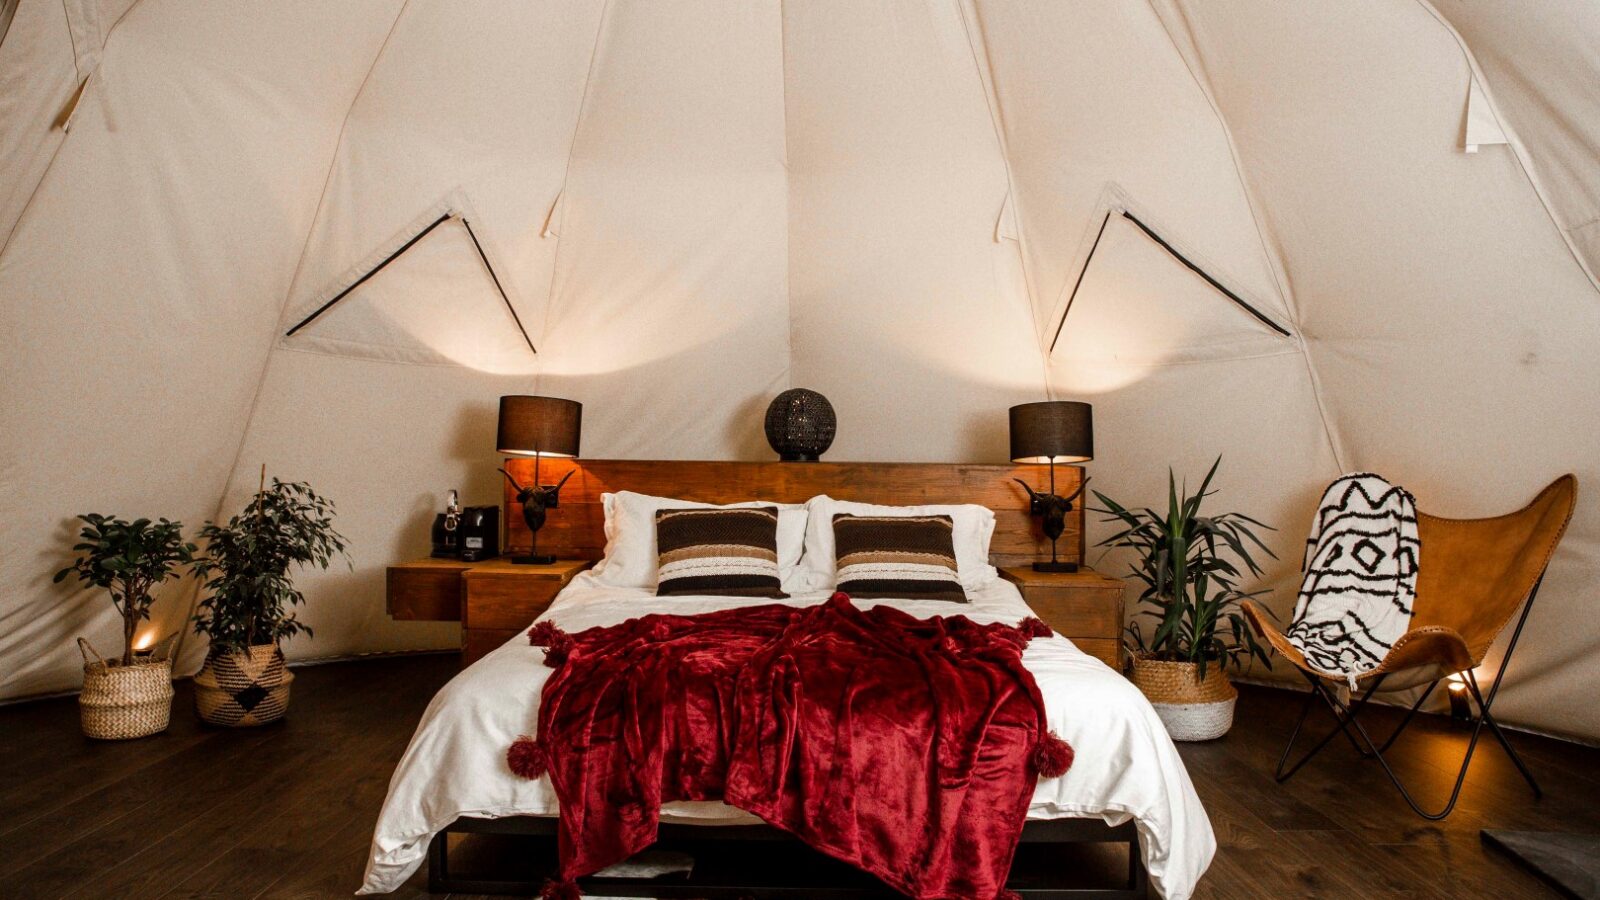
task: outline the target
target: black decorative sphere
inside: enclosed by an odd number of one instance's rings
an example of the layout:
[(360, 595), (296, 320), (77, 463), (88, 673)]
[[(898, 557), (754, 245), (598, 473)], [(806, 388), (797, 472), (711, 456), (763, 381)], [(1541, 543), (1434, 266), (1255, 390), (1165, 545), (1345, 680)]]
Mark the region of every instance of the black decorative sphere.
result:
[(765, 417), (765, 433), (769, 443), (783, 461), (816, 461), (832, 444), (836, 431), (836, 417), (832, 406), (822, 394), (808, 389), (795, 388), (782, 392), (770, 404)]

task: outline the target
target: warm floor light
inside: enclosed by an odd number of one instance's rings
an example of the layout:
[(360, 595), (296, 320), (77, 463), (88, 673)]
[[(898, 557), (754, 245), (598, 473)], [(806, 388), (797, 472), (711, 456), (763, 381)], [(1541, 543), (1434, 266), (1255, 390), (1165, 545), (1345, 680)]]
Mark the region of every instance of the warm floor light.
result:
[(1447, 690), (1449, 698), (1451, 711), (1451, 719), (1458, 721), (1470, 721), (1472, 717), (1467, 688), (1467, 684), (1463, 675), (1459, 672), (1449, 676), (1447, 683)]

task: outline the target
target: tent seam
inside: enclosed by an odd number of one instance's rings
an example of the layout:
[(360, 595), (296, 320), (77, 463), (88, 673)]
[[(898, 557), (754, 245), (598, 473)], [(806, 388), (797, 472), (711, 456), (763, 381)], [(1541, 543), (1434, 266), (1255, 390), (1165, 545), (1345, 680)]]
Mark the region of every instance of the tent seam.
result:
[(786, 0), (779, 0), (778, 5), (780, 56), (780, 104), (783, 126), (783, 150), (782, 167), (784, 175), (785, 201), (784, 235), (785, 239), (785, 277), (784, 292), (786, 323), (786, 346), (785, 385), (791, 389), (795, 386), (794, 371), (795, 322), (792, 285), (793, 256), (791, 212), (792, 208), (793, 180), (790, 164), (790, 134), (788, 114), (789, 69), (787, 51)]
[[(235, 473), (254, 422), (263, 388), (271, 369), (274, 348), (278, 341), (278, 330), (304, 266), (317, 225), (320, 221), (351, 117), (375, 70), (386, 50), (411, 0), (402, 0), (400, 7), (357, 88), (342, 119), (332, 149), (323, 184), (304, 239), (299, 259), (271, 325), (270, 333), (257, 381), (240, 430), (234, 457), (226, 475), (214, 509), (212, 520), (220, 518)], [(194, 617), (199, 600), (200, 586), (195, 584), (189, 603), (188, 620)], [(172, 651), (172, 659), (180, 661), (187, 629), (180, 629), (179, 638)]]
[(1553, 208), (1532, 163), (1531, 155), (1523, 144), (1515, 128), (1500, 111), (1486, 76), (1465, 40), (1453, 25), (1427, 0), (1415, 0), (1453, 39), (1468, 65), (1470, 77), (1476, 80), (1491, 111), (1506, 138), (1513, 156), (1543, 209), (1576, 263), (1596, 292), (1600, 294), (1600, 279), (1574, 243), (1568, 227)]
[[(1034, 280), (1029, 271), (1022, 219), (1017, 210), (1019, 204), (1008, 145), (1005, 136), (994, 72), (976, 9), (969, 0), (954, 0), (985, 101), (1006, 181), (1006, 193), (1000, 213), (1003, 217), (1009, 205), (1016, 238), (1018, 264), (1022, 272), (1028, 318), (1033, 330), (1041, 369), (1040, 374), (1046, 397), (1054, 400), (1049, 367), (1049, 350), (1045, 347), (1039, 321), (1039, 313)], [(978, 28), (978, 40), (974, 40), (973, 25)]]
[[(1166, 18), (1156, 6), (1154, 0), (1148, 0), (1151, 9), (1191, 78), (1213, 112), (1228, 148), (1238, 182), (1264, 254), (1272, 265), (1273, 274), (1286, 310), (1291, 318), (1296, 342), (1306, 370), (1317, 413), (1336, 466), (1342, 471), (1347, 468), (1340, 440), (1330, 420), (1320, 381), (1312, 361), (1300, 317), (1298, 304), (1287, 282), (1287, 273), (1282, 261), (1272, 251), (1257, 209), (1257, 204), (1230, 128), (1210, 89), (1208, 80), (1201, 77), (1182, 50)], [(1193, 39), (1195, 27), (1179, 9), (1178, 13)], [(1196, 55), (1201, 51), (1197, 40), (1193, 45)]]
[[(559, 272), (560, 251), (564, 238), (566, 208), (568, 203), (567, 191), (571, 176), (573, 162), (588, 105), (590, 90), (598, 62), (598, 54), (612, 6), (610, 0), (606, 0), (599, 15), (589, 61), (574, 120), (573, 132), (556, 201), (561, 207), (563, 221), (555, 233), (555, 246), (552, 253), (550, 275), (544, 300), (544, 315), (541, 327), (541, 344), (548, 345), (553, 308), (556, 302), (555, 287)], [(542, 367), (533, 374), (534, 389), (539, 391), (543, 376)]]
[[(64, 144), (70, 135), (70, 130), (63, 128), (63, 133), (39, 177), (0, 244), (0, 260), (3, 260), (5, 252), (53, 168)], [(77, 66), (78, 55), (71, 15), (66, 12), (66, 0), (61, 5), (63, 15), (67, 22), (67, 29), (74, 59), (74, 73), (78, 75), (78, 104), (83, 103), (81, 94), (88, 76), (78, 73)], [(98, 52), (103, 59), (105, 45), (109, 42), (111, 35), (126, 17), (142, 0), (135, 0), (101, 36), (102, 46)]]

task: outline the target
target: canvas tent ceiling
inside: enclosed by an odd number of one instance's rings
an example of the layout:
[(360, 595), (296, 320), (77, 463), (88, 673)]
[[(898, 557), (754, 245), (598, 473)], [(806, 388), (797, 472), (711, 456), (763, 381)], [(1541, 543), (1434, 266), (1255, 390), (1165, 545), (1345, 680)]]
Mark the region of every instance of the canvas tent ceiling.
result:
[[(455, 626), (389, 622), (382, 608), (382, 566), (425, 550), (429, 518), (450, 486), (479, 503), (498, 497), (491, 446), (495, 397), (515, 391), (567, 395), (586, 403), (585, 453), (614, 458), (765, 458), (758, 416), (772, 394), (794, 384), (823, 390), (839, 408), (841, 460), (1001, 460), (1006, 406), (1047, 396), (1091, 399), (1100, 422), (1095, 484), (1116, 497), (1156, 498), (1169, 465), (1195, 475), (1222, 453), (1220, 503), (1277, 523), (1279, 557), (1264, 580), (1281, 612), (1292, 600), (1300, 539), (1321, 486), (1342, 470), (1375, 469), (1413, 488), (1426, 510), (1461, 517), (1509, 510), (1564, 470), (1600, 485), (1600, 289), (1600, 14), (1588, 0), (1383, 0), (1311, 5), (1259, 0), (1036, 2), (564, 2), (185, 3), (179, 0), (21, 0), (0, 47), (0, 316), (7, 339), (0, 447), (0, 698), (75, 687), (74, 634), (110, 643), (116, 630), (104, 598), (48, 584), (64, 558), (71, 513), (94, 510), (202, 521), (238, 507), (264, 461), (275, 475), (308, 480), (339, 502), (355, 568), (305, 577), (316, 638), (290, 642), (292, 658), (452, 645)], [(1510, 722), (1600, 738), (1600, 714), (1580, 699), (1600, 688), (1600, 633), (1583, 626), (1600, 583), (1600, 495), (1589, 489), (1556, 561), (1500, 707)], [(449, 223), (291, 339), (282, 332), (447, 209), (468, 217), (538, 352), (530, 356), (463, 231)], [(1112, 212), (1128, 209), (1290, 335), (1252, 319)], [(182, 583), (159, 606), (157, 627), (178, 628), (195, 589)]]

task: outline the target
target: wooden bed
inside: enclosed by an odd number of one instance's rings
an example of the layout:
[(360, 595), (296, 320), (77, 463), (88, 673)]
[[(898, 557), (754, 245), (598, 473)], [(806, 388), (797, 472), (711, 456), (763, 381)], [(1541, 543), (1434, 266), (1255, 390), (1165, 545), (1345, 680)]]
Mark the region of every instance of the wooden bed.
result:
[[(1049, 543), (1028, 511), (1027, 491), (1011, 479), (1020, 477), (1041, 490), (1049, 481), (1045, 467), (1021, 465), (570, 460), (557, 459), (540, 461), (540, 483), (553, 484), (573, 472), (539, 536), (539, 551), (563, 558), (600, 559), (605, 547), (601, 493), (625, 490), (717, 504), (760, 499), (799, 503), (821, 493), (837, 499), (891, 505), (977, 503), (997, 514), (990, 561), (997, 565), (1018, 565), (1049, 556)], [(696, 859), (692, 873), (655, 879), (586, 877), (578, 882), (587, 895), (675, 898), (784, 898), (878, 898), (900, 896), (871, 877), (822, 857), (782, 832), (768, 826), (662, 824), (654, 849), (687, 852)], [(1133, 822), (1113, 827), (1093, 818), (1027, 822), (1009, 886), (1027, 900), (1137, 900), (1148, 895), (1148, 879)], [(522, 842), (535, 869), (555, 871), (555, 818), (518, 816), (498, 819), (463, 817), (433, 838), (428, 851), (429, 891), (443, 893), (537, 894), (539, 875), (504, 876), (465, 873), (452, 866), (451, 835), (493, 835)], [(1050, 864), (1063, 844), (1112, 843), (1127, 846), (1126, 880), (1114, 886), (1076, 887), (1061, 882), (1069, 874)], [(531, 540), (509, 485), (504, 508), (508, 553), (526, 552)], [(1069, 514), (1059, 550), (1062, 560), (1083, 560), (1083, 513), (1080, 507)], [(1076, 490), (1084, 474), (1079, 467), (1057, 466), (1057, 490), (1064, 495)], [(523, 485), (533, 482), (533, 459), (511, 459), (507, 470)]]
[[(552, 485), (573, 472), (539, 535), (539, 552), (571, 559), (601, 559), (605, 545), (602, 492), (628, 491), (719, 504), (758, 499), (797, 504), (823, 493), (840, 500), (889, 505), (968, 503), (989, 507), (997, 516), (991, 545), (991, 562), (997, 566), (1029, 563), (1049, 556), (1050, 544), (1029, 512), (1027, 492), (1012, 479), (1021, 478), (1042, 491), (1048, 483), (1048, 467), (1036, 465), (917, 463), (818, 463), (541, 459), (539, 481)], [(531, 540), (512, 489), (506, 484), (503, 509), (508, 553), (526, 552)], [(1077, 506), (1067, 517), (1058, 552), (1062, 561), (1081, 562), (1084, 554), (1083, 509)], [(1065, 496), (1076, 490), (1084, 475), (1080, 466), (1056, 466), (1057, 492)], [(520, 457), (507, 461), (507, 471), (525, 486), (533, 481), (534, 460)]]

